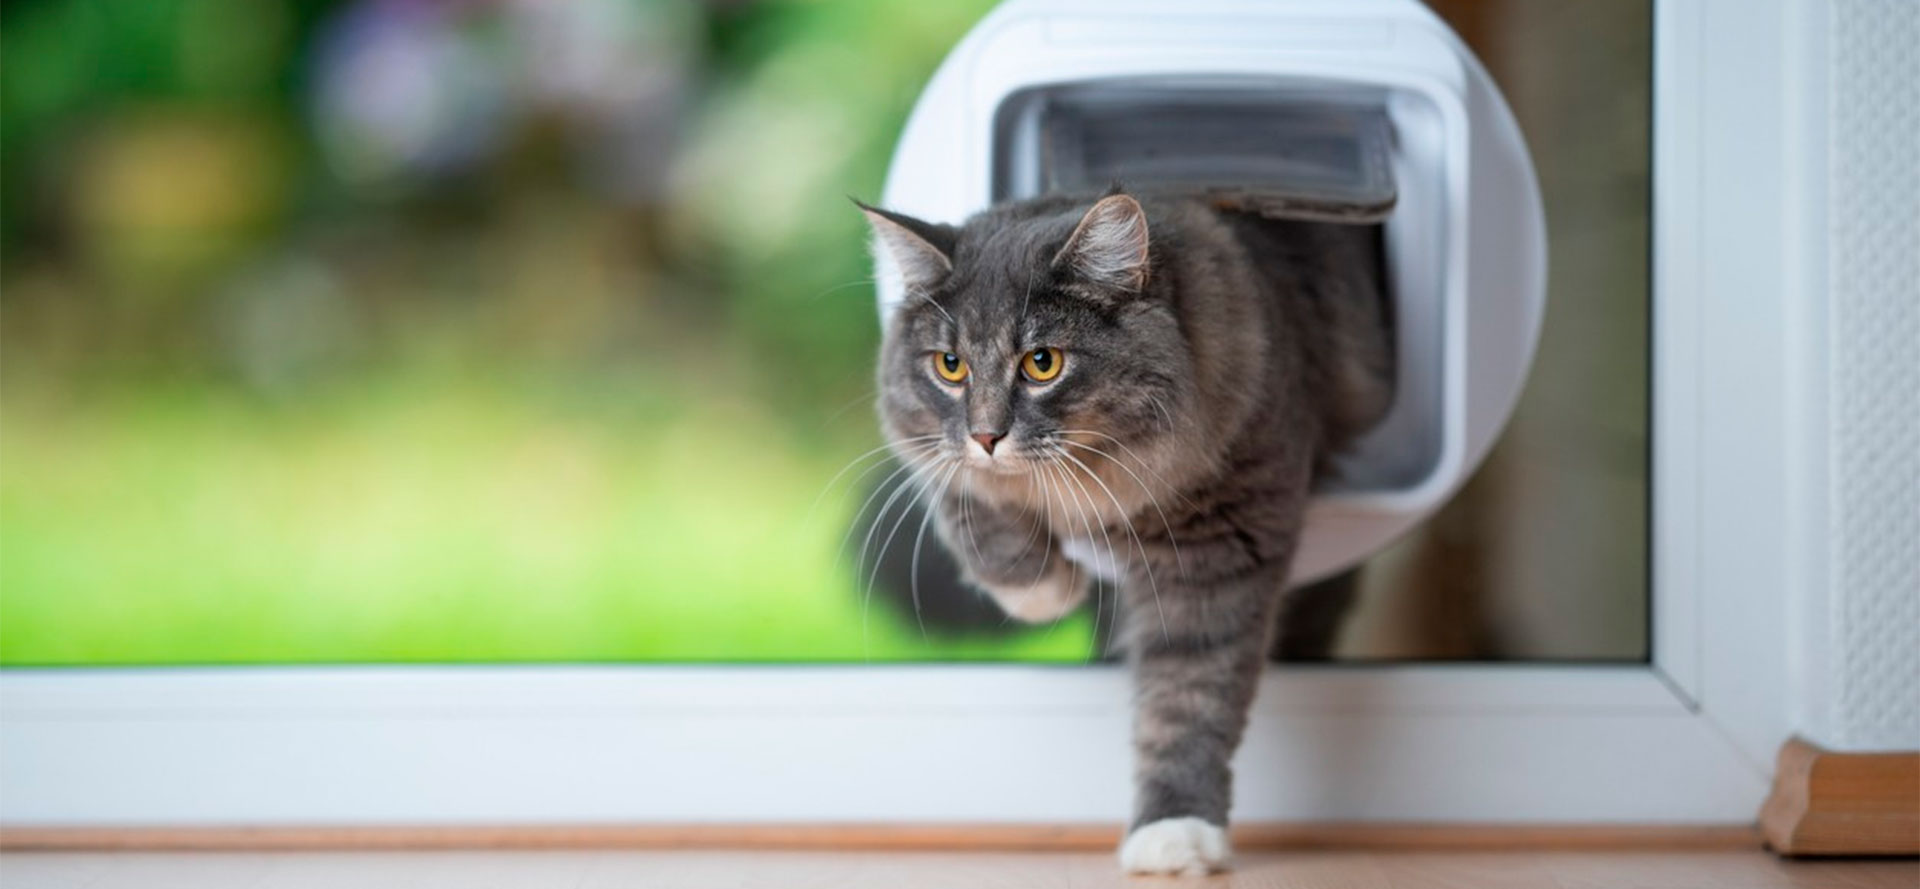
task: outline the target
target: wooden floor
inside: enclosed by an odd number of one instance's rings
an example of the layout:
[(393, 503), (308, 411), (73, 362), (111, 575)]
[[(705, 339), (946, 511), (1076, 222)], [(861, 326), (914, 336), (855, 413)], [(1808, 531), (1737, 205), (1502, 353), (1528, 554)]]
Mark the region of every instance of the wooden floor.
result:
[(1118, 873), (1111, 855), (1087, 853), (921, 853), (565, 851), (474, 852), (12, 853), (0, 855), (0, 888), (21, 889), (380, 889), (384, 887), (482, 889), (861, 889), (1090, 889), (1097, 887), (1218, 886), (1269, 889), (1755, 889), (1920, 889), (1920, 861), (1781, 862), (1758, 851), (1628, 852), (1267, 852), (1243, 855), (1235, 872), (1206, 879), (1126, 878)]

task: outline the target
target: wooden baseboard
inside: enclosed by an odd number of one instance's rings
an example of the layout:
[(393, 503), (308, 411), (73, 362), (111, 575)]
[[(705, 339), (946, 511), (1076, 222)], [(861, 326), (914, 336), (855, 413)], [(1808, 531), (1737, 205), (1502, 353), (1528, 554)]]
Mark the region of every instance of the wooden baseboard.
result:
[[(1117, 826), (1099, 825), (803, 825), (458, 826), (276, 827), (134, 827), (110, 828), (0, 827), (0, 850), (211, 850), (522, 849), (595, 848), (674, 850), (685, 849), (1099, 851), (1114, 849), (1120, 837)], [(1251, 824), (1234, 826), (1234, 842), (1240, 849), (1413, 849), (1417, 850), (1604, 849), (1756, 849), (1761, 842), (1751, 825), (1468, 825), (1368, 824)]]
[(1797, 738), (1788, 741), (1780, 750), (1772, 791), (1761, 812), (1761, 827), (1768, 846), (1780, 854), (1792, 856), (1920, 855), (1920, 752), (1876, 753), (1835, 753)]

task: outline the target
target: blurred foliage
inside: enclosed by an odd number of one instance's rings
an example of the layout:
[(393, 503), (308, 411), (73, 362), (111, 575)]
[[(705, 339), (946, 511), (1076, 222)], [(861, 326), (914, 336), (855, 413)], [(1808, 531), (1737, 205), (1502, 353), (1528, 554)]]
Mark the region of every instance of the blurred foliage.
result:
[(839, 546), (856, 498), (837, 490), (809, 509), (836, 469), (877, 442), (870, 410), (875, 321), (862, 223), (845, 196), (876, 197), (899, 126), (935, 64), (991, 3), (819, 0), (698, 5), (678, 1), (261, 3), (250, 0), (47, 0), (6, 4), (0, 35), (0, 662), (17, 663), (552, 659), (723, 660), (1085, 656), (1085, 622), (1004, 639), (931, 639), (876, 610), (870, 622)]

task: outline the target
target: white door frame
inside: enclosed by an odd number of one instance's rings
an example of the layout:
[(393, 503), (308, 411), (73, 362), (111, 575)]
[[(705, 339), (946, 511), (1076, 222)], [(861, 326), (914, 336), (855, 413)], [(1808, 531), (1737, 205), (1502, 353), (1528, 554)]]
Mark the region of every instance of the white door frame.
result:
[[(1289, 667), (1268, 673), (1239, 759), (1236, 817), (1243, 821), (1316, 820), (1746, 823), (1766, 793), (1772, 753), (1788, 734), (1793, 661), (1787, 625), (1793, 579), (1805, 573), (1814, 497), (1798, 373), (1819, 360), (1822, 339), (1794, 333), (1812, 295), (1806, 208), (1821, 127), (1803, 125), (1820, 107), (1824, 15), (1817, 0), (1667, 0), (1656, 10), (1653, 561), (1655, 586), (1651, 664), (1618, 666), (1432, 665)], [(1119, 669), (1028, 666), (745, 667), (430, 667), (0, 670), (0, 822), (10, 826), (791, 822), (1114, 822), (1126, 815), (1128, 691)]]

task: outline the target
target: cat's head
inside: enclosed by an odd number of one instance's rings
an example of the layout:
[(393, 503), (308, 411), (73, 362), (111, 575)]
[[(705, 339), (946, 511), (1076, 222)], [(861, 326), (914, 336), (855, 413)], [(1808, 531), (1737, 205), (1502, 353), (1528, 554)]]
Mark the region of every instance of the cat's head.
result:
[(1190, 358), (1164, 287), (1154, 281), (1147, 216), (1134, 197), (1117, 193), (1095, 200), (1052, 199), (994, 208), (955, 228), (861, 205), (872, 225), (882, 274), (897, 274), (905, 292), (885, 330), (879, 369), (879, 409), (890, 444), (903, 460), (922, 469), (948, 469), (975, 488), (1019, 489), (1030, 478), (1081, 464), (1137, 464), (1137, 456), (1173, 433), (1187, 396)]

